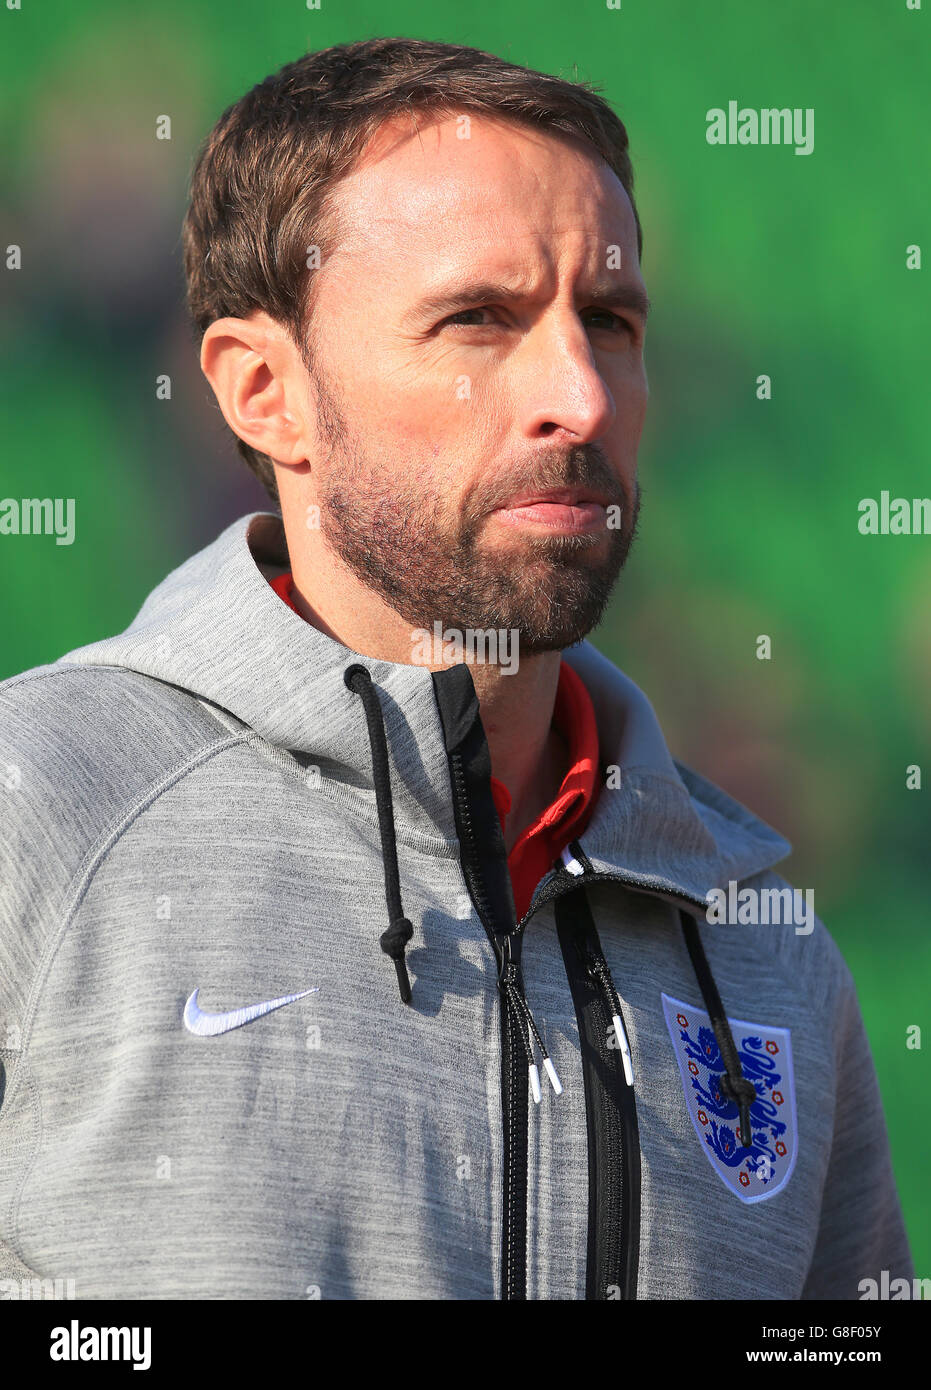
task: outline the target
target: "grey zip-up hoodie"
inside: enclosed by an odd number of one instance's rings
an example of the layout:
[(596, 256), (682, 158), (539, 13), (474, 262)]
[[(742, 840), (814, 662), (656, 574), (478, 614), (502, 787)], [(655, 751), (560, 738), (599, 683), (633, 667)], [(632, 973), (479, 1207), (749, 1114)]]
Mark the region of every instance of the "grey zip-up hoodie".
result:
[[(158, 585), (126, 631), (0, 684), (0, 1051), (6, 1083), (0, 1110), (0, 1293), (30, 1279), (58, 1280), (76, 1298), (857, 1299), (861, 1280), (912, 1276), (873, 1065), (850, 973), (823, 925), (787, 911), (787, 885), (772, 870), (790, 846), (740, 805), (671, 758), (644, 694), (587, 642), (565, 651), (595, 703), (604, 781), (590, 825), (542, 881), (519, 929), (490, 788), (488, 753), (468, 666), (437, 672), (356, 655), (294, 615), (266, 582), (290, 566), (280, 517), (263, 512), (242, 518)], [(760, 925), (706, 921), (709, 890), (737, 899)], [(549, 1083), (535, 1029), (563, 1089)]]

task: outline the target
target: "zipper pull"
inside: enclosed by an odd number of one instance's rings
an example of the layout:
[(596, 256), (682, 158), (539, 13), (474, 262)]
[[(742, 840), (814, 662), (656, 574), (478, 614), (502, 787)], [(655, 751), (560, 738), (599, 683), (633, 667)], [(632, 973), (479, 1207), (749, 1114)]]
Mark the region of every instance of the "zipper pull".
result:
[[(520, 986), (515, 989), (515, 998), (518, 1008), (523, 1011), (527, 1023), (540, 1051), (544, 1070), (556, 1095), (561, 1095), (563, 1087), (543, 1041), (523, 992), (523, 988)], [(528, 1049), (530, 1060), (530, 1072), (531, 1086), (535, 1102), (539, 1103), (541, 1096), (539, 1072)]]
[(621, 1055), (626, 1085), (633, 1087), (632, 1059), (628, 1040), (621, 1016), (620, 1002), (606, 962), (603, 957), (588, 949), (586, 955), (589, 976), (600, 985), (607, 999), (615, 1035)]
[(632, 1060), (626, 1033), (619, 1015), (615, 1013), (612, 1017), (612, 1021), (621, 1053), (626, 1083), (629, 1087), (633, 1086)]
[(525, 997), (519, 968), (520, 940), (509, 935), (505, 937), (502, 968), (499, 982), (517, 1017), (528, 1063), (528, 1072), (531, 1091), (535, 1104), (539, 1104), (542, 1097), (539, 1070), (534, 1060), (531, 1037), (535, 1040), (540, 1051), (544, 1070), (556, 1095), (562, 1094), (563, 1087), (536, 1024)]
[[(563, 1089), (559, 1077), (548, 1054), (542, 1057), (544, 1069), (556, 1095), (561, 1094)], [(539, 1069), (535, 1064), (531, 1063), (529, 1071), (531, 1090), (535, 1103), (539, 1104), (542, 1097)]]

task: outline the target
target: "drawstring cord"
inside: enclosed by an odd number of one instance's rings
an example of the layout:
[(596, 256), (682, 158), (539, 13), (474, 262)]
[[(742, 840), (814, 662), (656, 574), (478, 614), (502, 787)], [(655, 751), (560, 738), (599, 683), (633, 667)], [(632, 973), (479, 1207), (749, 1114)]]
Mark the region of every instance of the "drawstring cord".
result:
[(381, 842), (389, 925), (380, 938), (381, 949), (394, 961), (402, 1003), (411, 1004), (412, 992), (404, 951), (413, 934), (413, 925), (403, 914), (400, 887), (387, 743), (381, 705), (367, 669), (359, 664), (353, 664), (344, 671), (345, 686), (362, 698), (372, 755), (374, 784)]
[[(542, 1095), (539, 1070), (534, 1059), (531, 1034), (539, 1049), (544, 1069), (556, 1095), (562, 1094), (563, 1087), (542, 1038), (525, 997), (519, 963), (519, 938), (508, 935), (504, 939), (501, 973), (499, 979), (500, 988), (515, 1017), (527, 1060), (531, 1093), (535, 1103), (539, 1105)], [(516, 960), (513, 948), (516, 941)]]
[(589, 955), (589, 970), (593, 978), (601, 982), (611, 1004), (612, 1012), (612, 1022), (618, 1047), (621, 1053), (625, 1076), (628, 1085), (633, 1085), (632, 1061), (628, 1039), (622, 1022), (620, 1000), (606, 961), (603, 957)]
[(739, 1056), (715, 981), (701, 942), (696, 922), (687, 912), (681, 910), (680, 919), (687, 948), (706, 1006), (726, 1072), (720, 1081), (720, 1087), (727, 1099), (737, 1103), (739, 1116), (739, 1136), (742, 1147), (748, 1148), (752, 1145), (750, 1107), (757, 1098), (756, 1087), (743, 1074)]
[[(380, 703), (368, 669), (356, 662), (344, 671), (344, 681), (348, 689), (359, 695), (363, 702), (372, 755), (373, 773), (382, 850), (389, 925), (380, 938), (381, 949), (394, 961), (402, 1001), (409, 1005), (412, 995), (404, 950), (413, 934), (413, 926), (403, 914), (401, 897), (386, 732)], [(562, 1092), (562, 1086), (525, 998), (519, 967), (519, 941), (516, 952), (512, 954), (512, 937), (505, 937), (500, 986), (517, 1022), (518, 1030), (527, 1059), (532, 1093), (536, 1104), (541, 1100), (540, 1074), (533, 1055), (533, 1040), (540, 1051), (544, 1069), (557, 1096)]]

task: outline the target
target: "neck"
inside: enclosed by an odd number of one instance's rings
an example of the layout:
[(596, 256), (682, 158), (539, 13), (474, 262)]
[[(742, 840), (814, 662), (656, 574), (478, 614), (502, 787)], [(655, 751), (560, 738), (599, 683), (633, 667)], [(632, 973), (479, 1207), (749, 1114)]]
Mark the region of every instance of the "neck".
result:
[(506, 786), (511, 796), (511, 809), (506, 819), (505, 844), (509, 853), (522, 832), (553, 801), (568, 766), (568, 747), (552, 723), (561, 656), (558, 651), (523, 659), (514, 675), (503, 675), (496, 667), (471, 667), (491, 758), (493, 775)]

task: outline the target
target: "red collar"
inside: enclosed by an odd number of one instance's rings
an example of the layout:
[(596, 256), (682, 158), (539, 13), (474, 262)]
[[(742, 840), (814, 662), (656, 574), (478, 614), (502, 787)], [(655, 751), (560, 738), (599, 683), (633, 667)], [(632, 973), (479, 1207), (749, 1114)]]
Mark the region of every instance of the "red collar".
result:
[[(599, 751), (597, 724), (593, 704), (583, 681), (565, 659), (561, 663), (552, 722), (569, 744), (569, 766), (554, 800), (521, 834), (508, 856), (518, 920), (526, 913), (535, 887), (568, 843), (580, 834), (589, 820), (597, 799)], [(502, 824), (511, 807), (511, 797), (505, 785), (492, 775), (492, 793)]]
[(269, 581), (273, 589), (296, 614), (298, 612), (293, 601), (292, 595), (293, 585), (293, 576), (289, 571), (277, 577), (274, 581)]

